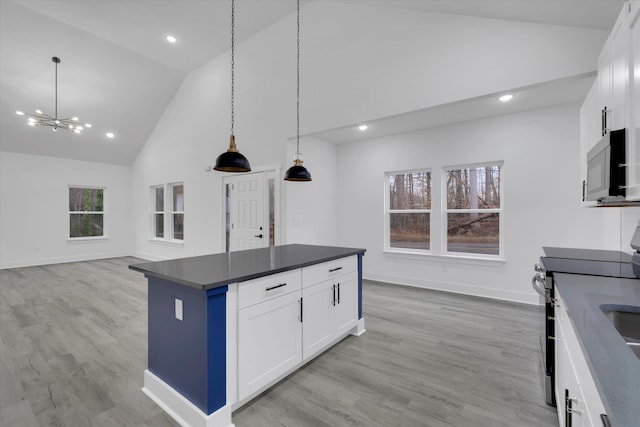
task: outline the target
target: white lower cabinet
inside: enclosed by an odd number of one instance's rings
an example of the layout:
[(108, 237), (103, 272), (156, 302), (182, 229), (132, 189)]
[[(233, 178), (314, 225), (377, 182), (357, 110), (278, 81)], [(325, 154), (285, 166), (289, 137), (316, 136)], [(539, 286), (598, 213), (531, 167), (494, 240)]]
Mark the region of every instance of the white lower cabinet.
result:
[(348, 333), (357, 323), (358, 318), (357, 295), (357, 273), (354, 272), (304, 288), (302, 293), (303, 297), (303, 356), (305, 360), (323, 350), (336, 339)]
[(555, 374), (556, 402), (560, 427), (602, 426), (601, 414), (605, 414), (605, 410), (576, 334), (570, 320), (560, 293), (556, 290), (555, 330), (556, 338), (555, 353), (556, 369)]
[(300, 320), (300, 290), (283, 296), (239, 310), (238, 315), (238, 400), (241, 400), (276, 380), (281, 376), (297, 366), (302, 360), (302, 324)]
[(293, 271), (273, 275), (238, 284), (237, 355), (238, 401), (250, 398), (292, 371), (352, 331), (358, 324), (358, 274), (356, 257), (349, 257)]

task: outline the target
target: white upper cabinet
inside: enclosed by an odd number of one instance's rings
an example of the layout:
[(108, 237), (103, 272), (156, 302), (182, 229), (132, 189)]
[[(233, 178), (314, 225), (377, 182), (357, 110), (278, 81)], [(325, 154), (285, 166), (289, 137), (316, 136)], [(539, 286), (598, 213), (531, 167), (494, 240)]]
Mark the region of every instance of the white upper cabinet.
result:
[(608, 131), (624, 128), (627, 120), (627, 104), (629, 72), (629, 28), (628, 24), (629, 4), (625, 4), (605, 44), (598, 60), (598, 103), (602, 115), (600, 138)]
[(630, 78), (629, 91), (630, 96), (629, 103), (629, 123), (627, 135), (628, 140), (627, 169), (627, 200), (640, 200), (640, 1), (632, 1), (630, 4), (630, 10), (628, 18), (628, 26), (630, 35), (629, 78)]
[[(632, 1), (624, 4), (598, 59), (598, 75), (593, 86), (587, 95), (580, 110), (580, 183), (583, 189), (583, 196), (587, 172), (587, 152), (607, 133), (613, 130), (626, 129), (626, 175), (627, 201), (640, 200), (640, 36), (640, 1)], [(596, 202), (585, 202), (583, 197), (583, 205), (592, 205)]]

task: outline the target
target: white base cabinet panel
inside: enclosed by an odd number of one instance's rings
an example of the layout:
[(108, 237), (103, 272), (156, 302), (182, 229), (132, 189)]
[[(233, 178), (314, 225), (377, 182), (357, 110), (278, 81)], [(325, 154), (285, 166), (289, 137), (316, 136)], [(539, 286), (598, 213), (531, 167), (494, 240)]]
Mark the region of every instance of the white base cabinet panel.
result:
[(298, 365), (302, 359), (302, 324), (300, 320), (300, 290), (238, 311), (238, 400), (241, 400), (275, 380)]

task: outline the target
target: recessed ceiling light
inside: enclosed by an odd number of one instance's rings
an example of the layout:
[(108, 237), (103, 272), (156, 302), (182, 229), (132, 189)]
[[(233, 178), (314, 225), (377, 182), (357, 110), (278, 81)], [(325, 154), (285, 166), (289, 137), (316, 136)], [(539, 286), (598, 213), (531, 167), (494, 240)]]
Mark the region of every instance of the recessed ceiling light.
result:
[(358, 126), (358, 128), (360, 131), (364, 131), (368, 129), (368, 126), (363, 124), (363, 125)]
[(507, 94), (500, 96), (498, 99), (502, 102), (507, 102), (513, 99), (514, 97), (514, 95), (512, 94)]
[(115, 137), (115, 134), (112, 132), (107, 132), (106, 135), (106, 137), (111, 139)]
[(168, 36), (165, 36), (166, 41), (172, 44), (175, 44), (177, 42), (177, 38), (175, 36), (171, 35), (166, 35)]

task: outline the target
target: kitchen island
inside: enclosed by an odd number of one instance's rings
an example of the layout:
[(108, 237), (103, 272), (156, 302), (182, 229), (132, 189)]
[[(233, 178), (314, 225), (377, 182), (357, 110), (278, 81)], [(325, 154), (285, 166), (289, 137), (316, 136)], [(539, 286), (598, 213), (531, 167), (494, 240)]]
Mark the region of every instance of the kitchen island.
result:
[(285, 245), (274, 247), (130, 265), (130, 269), (144, 273), (148, 281), (148, 368), (144, 374), (144, 392), (183, 426), (232, 427), (231, 412), (348, 335), (360, 335), (365, 332), (362, 314), (362, 259), (365, 249), (304, 245)]

